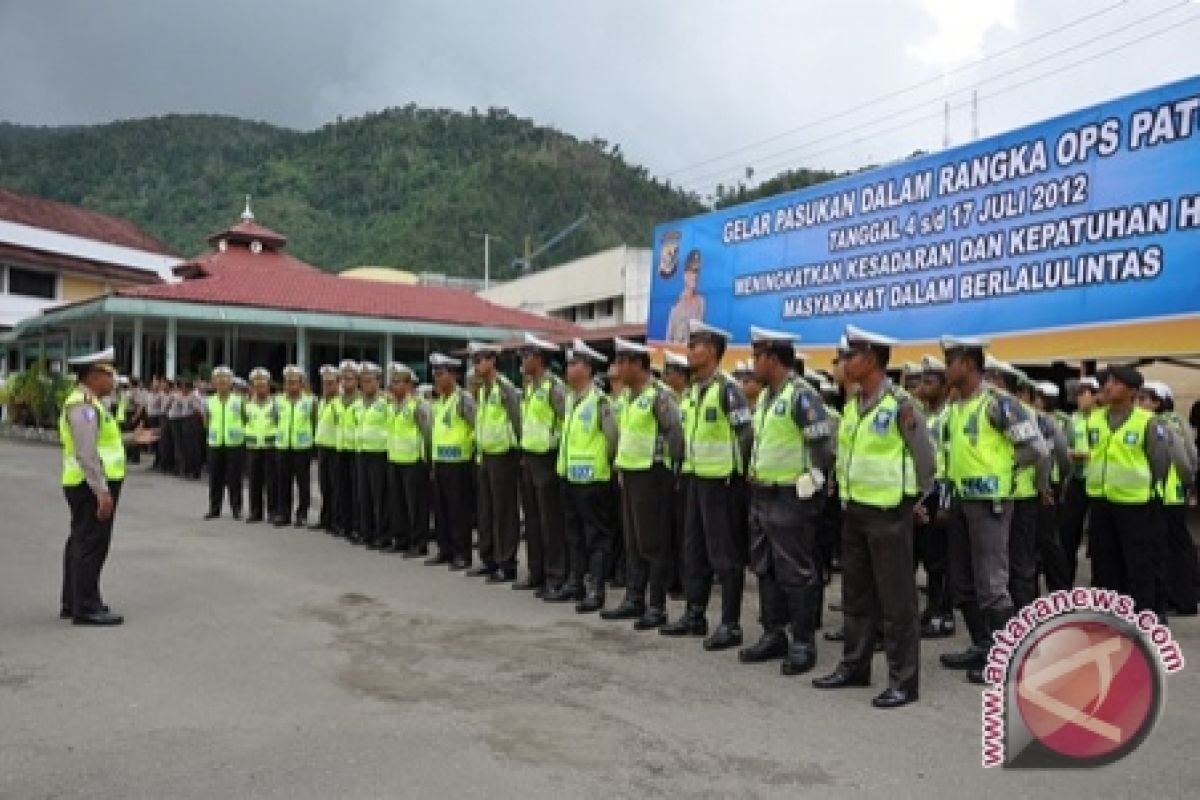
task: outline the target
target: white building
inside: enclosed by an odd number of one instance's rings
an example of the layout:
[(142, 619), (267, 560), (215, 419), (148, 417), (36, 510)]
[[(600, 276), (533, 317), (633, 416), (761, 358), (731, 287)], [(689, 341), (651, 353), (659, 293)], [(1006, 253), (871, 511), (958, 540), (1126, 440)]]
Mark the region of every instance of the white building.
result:
[(651, 274), (651, 250), (624, 245), (539, 271), (530, 275), (494, 285), (477, 293), (488, 301), (513, 308), (562, 319), (586, 328), (606, 328), (630, 325), (644, 325), (647, 319)]

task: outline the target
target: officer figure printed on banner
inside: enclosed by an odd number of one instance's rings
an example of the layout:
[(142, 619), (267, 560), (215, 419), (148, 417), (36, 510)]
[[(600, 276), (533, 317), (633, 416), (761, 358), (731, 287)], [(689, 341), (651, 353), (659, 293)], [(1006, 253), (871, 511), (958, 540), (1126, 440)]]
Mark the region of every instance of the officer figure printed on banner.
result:
[(359, 394), (359, 364), (352, 360), (343, 360), (339, 366), (341, 393), (332, 404), (338, 427), (336, 448), (338, 453), (337, 467), (334, 473), (334, 495), (336, 499), (334, 510), (334, 535), (353, 541), (358, 530), (358, 493), (356, 489), (358, 480), (357, 453), (357, 444), (359, 421), (362, 411), (362, 404)]
[(604, 357), (576, 338), (567, 354), (567, 379), (570, 389), (556, 469), (564, 484), (565, 506), (565, 531), (569, 556), (569, 574), (586, 576), (586, 594), (575, 606), (577, 613), (592, 613), (603, 609), (605, 602), (605, 585), (612, 558), (617, 529), (611, 465), (617, 449), (618, 425), (611, 401), (594, 383), (594, 373), (606, 363)]
[(924, 499), (932, 492), (935, 469), (934, 444), (917, 401), (887, 379), (886, 369), (895, 340), (848, 325), (844, 334), (850, 350), (843, 367), (849, 379), (861, 388), (845, 405), (840, 425), (837, 475), (843, 508), (842, 546), (844, 633), (843, 659), (833, 673), (813, 681), (814, 687), (827, 689), (869, 685), (877, 619), (882, 622), (883, 643), (888, 665), (888, 687), (871, 701), (876, 708), (894, 708), (916, 701), (919, 694), (919, 627), (913, 558), (914, 513), (927, 520)]
[(1004, 628), (1015, 609), (1009, 590), (1009, 536), (1013, 514), (1014, 477), (1018, 467), (1035, 466), (1034, 483), (1038, 493), (1049, 491), (1050, 453), (1035, 420), (1013, 396), (988, 385), (984, 380), (986, 341), (979, 339), (944, 336), (941, 341), (946, 361), (947, 382), (959, 397), (950, 406), (944, 428), (947, 478), (953, 491), (948, 521), (951, 588), (972, 642), (964, 652), (941, 654), (940, 661), (945, 668), (967, 671), (968, 681), (983, 683), (982, 671), (991, 645), (993, 633)]
[(583, 598), (583, 572), (572, 572), (565, 535), (563, 486), (556, 472), (562, 426), (566, 408), (566, 386), (548, 370), (549, 360), (560, 348), (527, 332), (520, 350), (525, 386), (521, 401), (521, 495), (529, 573), (527, 578), (512, 584), (515, 590), (533, 590), (536, 597), (555, 602), (577, 601)]
[(312, 530), (333, 531), (335, 514), (338, 459), (339, 402), (337, 402), (340, 390), (338, 369), (331, 365), (324, 365), (320, 368), (321, 396), (317, 404), (317, 420), (314, 438), (317, 454), (318, 486), (321, 497), (321, 507), (316, 522), (308, 527)]
[(433, 405), (432, 447), (433, 507), (438, 554), (424, 562), (428, 566), (445, 565), (452, 571), (466, 570), (470, 565), (472, 556), (471, 526), (472, 514), (469, 503), (472, 493), (471, 481), (474, 468), (474, 431), (477, 413), (474, 398), (457, 383), (463, 367), (461, 360), (434, 352), (430, 357), (436, 395)]
[(685, 452), (692, 469), (685, 506), (683, 578), (686, 590), (686, 608), (681, 619), (660, 629), (663, 635), (707, 635), (707, 611), (714, 575), (719, 579), (722, 597), (720, 625), (704, 640), (703, 647), (713, 652), (742, 645), (741, 606), (747, 557), (747, 494), (745, 475), (754, 437), (747, 401), (738, 382), (719, 368), (731, 334), (706, 323), (692, 319), (688, 344), (688, 359), (693, 381), (688, 390), (690, 413), (684, 429)]
[(62, 484), (70, 515), (70, 532), (64, 550), (60, 617), (73, 620), (76, 625), (109, 626), (122, 624), (123, 618), (104, 605), (99, 588), (100, 575), (108, 555), (116, 510), (126, 472), (125, 444), (116, 420), (101, 401), (113, 391), (115, 376), (113, 348), (93, 354), (69, 360), (68, 365), (76, 371), (79, 383), (66, 397), (58, 425), (63, 457)]
[[(832, 430), (824, 405), (817, 393), (795, 373), (797, 335), (752, 326), (749, 330), (755, 371), (763, 386), (753, 424), (755, 439), (748, 467), (750, 565), (758, 579), (762, 635), (756, 643), (739, 651), (739, 660), (747, 664), (782, 658), (781, 673), (789, 676), (810, 671), (816, 662), (814, 626), (823, 584), (816, 540), (825, 482), (832, 462)], [(786, 629), (790, 622), (793, 640), (789, 645)]]
[[(277, 442), (280, 480), (278, 501), (274, 523), (276, 527), (283, 527), (291, 523), (298, 528), (306, 526), (311, 494), (311, 467), (314, 451), (317, 404), (314, 398), (304, 390), (304, 373), (297, 365), (288, 365), (283, 369), (284, 391), (277, 399), (280, 415), (280, 424)], [(293, 516), (292, 511), (293, 489), (296, 493), (297, 503)]]
[(274, 518), (278, 500), (278, 454), (276, 449), (280, 422), (280, 413), (278, 403), (271, 393), (271, 377), (268, 370), (259, 366), (250, 372), (251, 397), (245, 404), (246, 468), (249, 492), (249, 513), (245, 522), (252, 523), (262, 522), (264, 518), (264, 496), (267, 517)]
[(406, 364), (393, 363), (389, 372), (389, 386), (392, 404), (388, 440), (388, 514), (390, 529), (388, 536), (392, 552), (403, 552), (407, 559), (427, 555), (429, 533), (429, 498), (431, 490), (429, 466), (431, 457), (432, 416), (429, 404), (417, 394), (415, 375)]
[(615, 461), (621, 486), (626, 558), (626, 594), (621, 604), (613, 610), (602, 612), (602, 617), (609, 620), (636, 619), (635, 630), (655, 629), (666, 623), (666, 598), (670, 569), (670, 498), (683, 453), (683, 440), (678, 407), (669, 390), (652, 376), (649, 348), (618, 337), (614, 342), (616, 361), (629, 394), (619, 420), (620, 437)]
[(205, 418), (207, 431), (209, 486), (209, 507), (205, 520), (220, 517), (223, 497), (227, 494), (234, 519), (240, 519), (242, 508), (242, 478), (245, 453), (245, 417), (244, 400), (232, 392), (233, 372), (228, 366), (219, 366), (212, 371), (214, 393), (206, 399)]
[(1091, 448), (1086, 485), (1090, 500), (1088, 532), (1094, 586), (1118, 591), (1131, 596), (1138, 611), (1149, 610), (1166, 620), (1166, 597), (1160, 596), (1155, 575), (1166, 567), (1156, 563), (1156, 554), (1167, 534), (1161, 514), (1156, 507), (1156, 490), (1166, 484), (1173, 465), (1180, 475), (1186, 473), (1189, 466), (1183, 446), (1176, 447), (1171, 429), (1151, 412), (1137, 405), (1136, 399), (1145, 379), (1133, 366), (1110, 366), (1104, 392), (1107, 408), (1093, 413), (1087, 422)]
[(1070, 479), (1065, 482), (1063, 501), (1059, 523), (1059, 535), (1066, 563), (1069, 586), (1074, 584), (1077, 571), (1079, 547), (1083, 540), (1083, 532), (1089, 504), (1089, 498), (1085, 484), (1090, 448), (1088, 437), (1088, 419), (1099, 406), (1100, 385), (1096, 378), (1088, 376), (1078, 380), (1074, 385), (1073, 396), (1076, 408), (1070, 416), (1067, 438), (1073, 463), (1073, 468)]
[(946, 465), (943, 430), (948, 412), (948, 389), (944, 364), (934, 356), (923, 356), (921, 363), (923, 372), (918, 397), (923, 407), (927, 427), (935, 447), (935, 490), (923, 499), (924, 512), (917, 512), (915, 533), (915, 560), (920, 562), (926, 574), (926, 606), (921, 616), (921, 637), (926, 638), (945, 638), (955, 634), (954, 606), (950, 590), (948, 574), (948, 548), (946, 524), (946, 512), (949, 507), (950, 491), (946, 476)]
[(372, 549), (389, 549), (387, 511), (388, 439), (390, 424), (391, 405), (388, 397), (381, 389), (382, 369), (372, 362), (362, 362), (360, 366), (361, 394), (357, 413), (356, 450), (356, 491), (358, 503), (358, 536), (356, 541)]
[[(672, 501), (671, 539), (672, 569), (668, 588), (671, 596), (682, 595), (684, 588), (682, 572), (684, 561), (683, 554), (687, 496), (693, 469), (685, 438), (685, 450)], [(687, 391), (692, 379), (687, 357), (670, 351), (664, 351), (663, 382), (672, 392), (679, 406), (682, 430), (686, 433), (690, 425), (693, 402), (693, 395)]]
[[(1158, 589), (1164, 597), (1168, 614), (1194, 617), (1197, 613), (1197, 583), (1200, 577), (1197, 565), (1197, 553), (1188, 524), (1188, 498), (1196, 496), (1194, 478), (1197, 468), (1197, 446), (1192, 433), (1186, 422), (1176, 414), (1173, 393), (1167, 384), (1159, 381), (1146, 381), (1139, 395), (1139, 405), (1156, 416), (1171, 432), (1173, 443), (1178, 452), (1172, 458), (1172, 465), (1163, 484), (1156, 485), (1156, 495), (1161, 506), (1165, 535), (1159, 556), (1163, 566)], [(1186, 462), (1187, 469), (1178, 469), (1179, 460)]]

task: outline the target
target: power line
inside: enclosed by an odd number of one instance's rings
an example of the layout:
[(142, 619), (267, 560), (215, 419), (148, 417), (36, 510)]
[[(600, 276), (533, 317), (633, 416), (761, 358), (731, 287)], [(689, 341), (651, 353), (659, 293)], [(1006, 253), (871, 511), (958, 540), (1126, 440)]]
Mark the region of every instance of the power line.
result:
[[(1016, 67), (980, 79), (975, 86), (986, 84), (1024, 71), (1123, 32), (1191, 4), (1191, 0), (1184, 1), (1132, 22), (1125, 28), (1104, 33)], [(893, 111), (881, 116), (857, 124), (760, 157), (760, 159), (777, 159), (784, 156), (794, 156), (812, 145), (857, 132), (863, 128), (891, 120), (926, 106), (922, 104)], [(686, 182), (694, 185), (709, 181), (714, 178), (728, 176), (744, 171), (745, 165), (718, 168), (690, 179)], [(1097, 57), (1105, 55), (1139, 42), (1148, 37), (1139, 37), (1100, 52)], [(1151, 35), (1156, 35), (1173, 30), (1173, 25), (1158, 30)], [(761, 160), (754, 167), (757, 173), (767, 168)], [(1189, 24), (1193, 18), (1177, 24)], [(962, 103), (951, 107), (961, 109)], [(1087, 63), (1090, 59), (1075, 63)]]
[[(998, 89), (982, 96), (986, 98), (999, 96), (1031, 84), (1056, 76), (1062, 72), (1094, 61), (1137, 44), (1178, 30), (1199, 20), (1199, 14), (1176, 23), (1156, 29), (1140, 36), (1086, 57)], [(783, 161), (760, 163), (755, 171), (770, 171), (784, 167), (801, 157), (808, 158), (842, 149), (847, 143), (843, 142), (831, 147), (813, 151), (806, 151), (798, 155), (791, 155)], [(944, 111), (938, 109), (873, 132), (868, 138), (910, 127), (918, 123), (941, 117)], [(845, 136), (857, 132), (859, 127), (845, 129), (813, 141), (812, 143)], [(952, 111), (969, 106), (973, 102), (969, 99), (950, 106)], [(867, 125), (888, 121), (892, 115), (875, 120)], [(788, 155), (794, 151), (781, 151), (775, 156)], [(720, 175), (733, 174), (734, 170), (723, 170)]]
[[(679, 168), (665, 174), (665, 178), (674, 178), (693, 171), (698, 167), (725, 160), (731, 157), (812, 128), (905, 95), (924, 87), (941, 82), (947, 77), (963, 72), (1106, 14), (1126, 4), (1126, 0), (1120, 1), (972, 62), (957, 67), (890, 93), (879, 96), (836, 113), (823, 116), (820, 120), (804, 124), (785, 132), (753, 142), (723, 154)], [(1122, 27), (1085, 41), (1050, 56), (1059, 55), (1087, 44), (1113, 35), (1131, 26), (1140, 24), (1190, 4), (1191, 0), (1184, 0), (1176, 4), (1135, 20)], [(1026, 68), (1041, 62), (1036, 61), (1016, 69)], [(689, 179), (687, 183), (694, 183), (696, 179)]]

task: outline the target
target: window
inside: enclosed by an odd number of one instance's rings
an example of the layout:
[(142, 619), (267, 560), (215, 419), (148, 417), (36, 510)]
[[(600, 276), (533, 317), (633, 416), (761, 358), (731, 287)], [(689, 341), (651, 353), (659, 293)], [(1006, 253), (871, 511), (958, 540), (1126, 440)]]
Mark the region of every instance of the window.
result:
[(8, 271), (8, 294), (55, 300), (57, 296), (57, 279), (53, 273), (45, 273), (10, 267)]
[(594, 317), (592, 304), (583, 304), (577, 307), (577, 319), (581, 321), (590, 321)]
[(614, 313), (614, 300), (611, 298), (601, 301), (597, 305), (597, 316), (604, 318), (612, 317)]

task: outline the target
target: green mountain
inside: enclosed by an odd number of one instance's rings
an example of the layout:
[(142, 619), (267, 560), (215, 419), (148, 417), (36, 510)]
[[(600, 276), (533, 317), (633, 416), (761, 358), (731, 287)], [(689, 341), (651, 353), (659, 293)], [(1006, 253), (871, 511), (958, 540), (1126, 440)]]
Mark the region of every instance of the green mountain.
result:
[(587, 142), (497, 109), (464, 113), (407, 106), (334, 123), (308, 133), (221, 116), (177, 115), (82, 127), (42, 128), (0, 123), (0, 186), (129, 218), (186, 256), (203, 250), (205, 236), (237, 220), (244, 194), (251, 194), (257, 219), (288, 236), (291, 253), (330, 271), (365, 264), (478, 276), (482, 269), (482, 243), (470, 234), (485, 231), (502, 238), (492, 246), (493, 275), (510, 275), (512, 259), (524, 254), (527, 238), (533, 249), (586, 213), (589, 220), (534, 264), (538, 267), (622, 243), (647, 246), (655, 223), (704, 211), (697, 197), (652, 178), (644, 168), (625, 162), (618, 147), (597, 138)]

